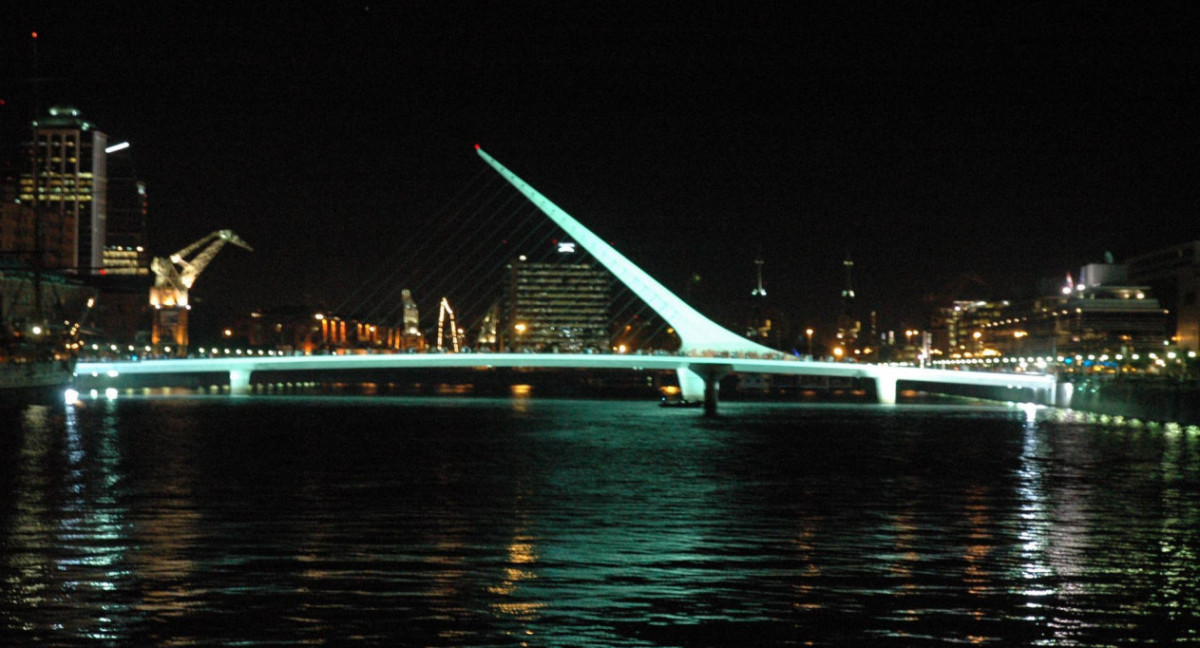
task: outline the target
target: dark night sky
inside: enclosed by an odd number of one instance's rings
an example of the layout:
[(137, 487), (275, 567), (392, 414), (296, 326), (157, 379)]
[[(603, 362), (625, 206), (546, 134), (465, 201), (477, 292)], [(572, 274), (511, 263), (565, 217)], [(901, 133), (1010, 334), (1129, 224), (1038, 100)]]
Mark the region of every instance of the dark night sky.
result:
[(0, 82), (6, 121), (19, 116), (32, 66), (27, 32), (37, 29), (43, 103), (73, 103), (115, 140), (131, 140), (139, 173), (151, 187), (151, 248), (166, 253), (214, 229), (230, 227), (257, 248), (253, 254), (224, 251), (192, 291), (213, 308), (240, 310), (312, 299), (334, 302), (355, 283), (373, 276), (407, 231), (418, 231), (482, 166), (471, 148), (475, 142), (666, 283), (679, 291), (693, 271), (705, 277), (708, 305), (737, 304), (752, 289), (754, 256), (761, 250), (771, 300), (797, 322), (828, 322), (836, 311), (843, 255), (853, 256), (862, 310), (876, 308), (887, 327), (918, 324), (922, 295), (938, 291), (966, 271), (985, 278), (987, 297), (1020, 297), (1031, 292), (1037, 277), (1062, 275), (1111, 251), (1121, 257), (1199, 237), (1200, 167), (1198, 10), (1187, 4), (1149, 4), (1113, 14), (1092, 3), (1004, 3), (1002, 11), (962, 13), (958, 3), (924, 4), (921, 11), (820, 10), (763, 3), (680, 3), (673, 9), (622, 9), (607, 3), (317, 3), (319, 8), (270, 10), (249, 6), (198, 8), (181, 3), (47, 2), (3, 4)]

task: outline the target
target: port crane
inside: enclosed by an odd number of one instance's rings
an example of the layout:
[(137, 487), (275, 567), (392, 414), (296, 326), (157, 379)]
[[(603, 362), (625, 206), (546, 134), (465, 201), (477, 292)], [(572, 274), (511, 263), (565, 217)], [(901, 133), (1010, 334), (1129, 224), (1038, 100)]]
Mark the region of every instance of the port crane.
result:
[[(212, 232), (165, 258), (156, 256), (151, 262), (151, 269), (155, 276), (155, 284), (150, 288), (149, 301), (154, 310), (152, 342), (156, 352), (166, 353), (169, 346), (171, 355), (186, 356), (188, 344), (188, 320), (187, 313), (190, 309), (188, 292), (198, 277), (227, 243), (250, 251), (254, 250), (232, 230), (225, 229)], [(187, 258), (198, 250), (201, 250), (191, 259)]]
[(447, 298), (443, 297), (440, 303), (438, 320), (437, 343), (437, 350), (440, 352), (445, 350), (444, 341), (444, 334), (447, 315), (449, 320), (449, 338), (452, 350), (456, 353), (460, 351), (460, 340), (462, 333), (457, 327), (453, 310), (451, 308)]

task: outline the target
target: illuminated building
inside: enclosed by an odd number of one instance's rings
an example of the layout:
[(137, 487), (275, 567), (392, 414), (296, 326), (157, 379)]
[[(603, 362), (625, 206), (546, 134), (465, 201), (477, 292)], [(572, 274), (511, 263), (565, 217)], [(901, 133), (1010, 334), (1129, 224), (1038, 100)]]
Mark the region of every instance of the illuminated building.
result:
[(1130, 353), (1141, 349), (1162, 348), (1166, 330), (1167, 312), (1151, 294), (1149, 286), (1130, 283), (1125, 265), (1106, 263), (1085, 265), (1077, 282), (1068, 275), (1067, 281), (1057, 293), (1042, 296), (1021, 308), (1014, 308), (1011, 315), (986, 327), (985, 342), (1005, 355), (1018, 356), (1061, 356)]
[(22, 257), (26, 257), (36, 250), (35, 232), (34, 221), (35, 213), (31, 206), (18, 203), (5, 201), (0, 203), (0, 249), (7, 255), (15, 253)]
[(1179, 346), (1192, 351), (1200, 351), (1200, 240), (1186, 243), (1131, 257), (1126, 263), (1131, 281), (1150, 286), (1165, 308), (1169, 311), (1167, 321), (1168, 332)]
[(609, 317), (611, 274), (589, 262), (575, 262), (567, 260), (573, 252), (560, 247), (559, 259), (552, 262), (531, 262), (523, 256), (509, 264), (504, 309), (504, 324), (501, 335), (503, 345), (515, 350), (582, 352), (590, 349), (607, 350), (610, 344)]
[(853, 287), (852, 276), (854, 263), (848, 256), (843, 262), (845, 270), (845, 284), (841, 293), (842, 309), (837, 319), (837, 325), (835, 354), (840, 350), (847, 353), (856, 346), (857, 339), (861, 330), (861, 323), (855, 318), (855, 305), (856, 295)]
[(246, 343), (255, 348), (271, 349), (287, 353), (311, 354), (342, 346), (347, 334), (346, 323), (338, 318), (318, 312), (307, 306), (281, 306), (255, 311), (232, 327), (224, 329), (228, 344)]
[(411, 333), (401, 326), (390, 326), (348, 319), (307, 306), (279, 306), (274, 308), (256, 310), (227, 329), (225, 335), (229, 344), (244, 343), (259, 349), (269, 349), (289, 354), (344, 354), (406, 350), (422, 350), (426, 347), (420, 332)]
[(68, 107), (51, 107), (48, 115), (34, 122), (33, 139), (27, 152), (27, 160), (32, 171), (21, 172), (19, 195), (21, 202), (34, 206), (42, 221), (43, 248), (47, 266), (74, 270), (81, 273), (98, 273), (102, 266), (107, 222), (107, 161), (105, 152), (107, 136), (81, 117), (78, 110)]
[(1011, 305), (1008, 301), (964, 300), (956, 300), (947, 305), (935, 310), (931, 325), (931, 331), (934, 348), (947, 357), (972, 357), (983, 355), (987, 348), (987, 341), (984, 337), (984, 331), (993, 328), (997, 322), (1011, 316), (1010, 309)]
[(139, 180), (135, 171), (128, 143), (121, 143), (107, 148), (108, 192), (107, 225), (102, 263), (105, 272), (110, 275), (128, 275), (149, 276), (150, 255), (148, 251), (146, 221), (148, 200), (145, 183)]

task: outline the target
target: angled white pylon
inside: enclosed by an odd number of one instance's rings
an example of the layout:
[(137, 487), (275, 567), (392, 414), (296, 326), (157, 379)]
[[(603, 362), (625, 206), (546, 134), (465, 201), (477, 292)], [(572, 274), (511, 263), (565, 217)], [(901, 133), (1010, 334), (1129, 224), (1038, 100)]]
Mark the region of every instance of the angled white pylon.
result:
[(477, 153), (505, 179), (524, 195), (606, 268), (673, 327), (681, 340), (681, 351), (703, 351), (768, 354), (777, 355), (777, 351), (753, 342), (722, 327), (701, 314), (589, 230), (567, 213), (501, 164), (476, 145)]

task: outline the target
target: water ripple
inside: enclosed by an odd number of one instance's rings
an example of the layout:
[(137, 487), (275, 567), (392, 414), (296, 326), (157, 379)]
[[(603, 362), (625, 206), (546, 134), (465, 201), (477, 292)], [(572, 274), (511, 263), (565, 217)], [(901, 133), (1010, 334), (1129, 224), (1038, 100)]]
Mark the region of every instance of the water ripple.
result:
[(309, 645), (329, 642), (445, 646), (524, 645), (630, 646), (1023, 644), (1080, 645), (1196, 641), (1200, 620), (1200, 450), (1195, 433), (1000, 407), (903, 407), (731, 404), (717, 421), (634, 402), (507, 400), (315, 399), (290, 397), (237, 399), (123, 399), (76, 409), (12, 413), (11, 433), (0, 442), (0, 639), (16, 645)]

